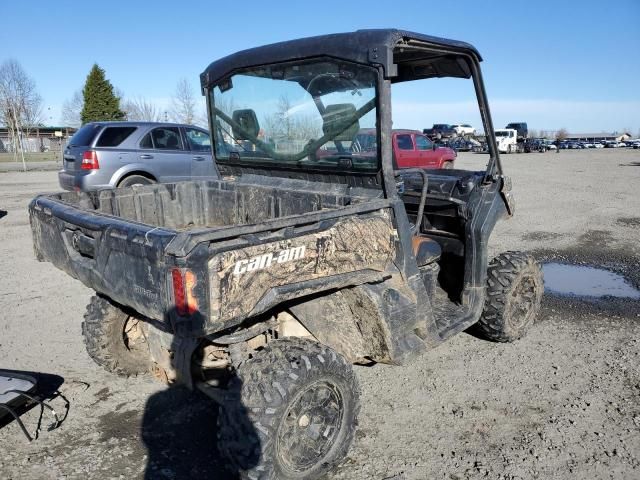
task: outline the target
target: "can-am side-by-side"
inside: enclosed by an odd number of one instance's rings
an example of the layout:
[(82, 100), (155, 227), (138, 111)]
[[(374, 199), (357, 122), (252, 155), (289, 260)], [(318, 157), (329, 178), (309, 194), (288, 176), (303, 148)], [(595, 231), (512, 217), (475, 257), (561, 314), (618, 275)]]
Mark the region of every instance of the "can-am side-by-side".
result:
[[(398, 365), (472, 326), (496, 342), (521, 338), (536, 318), (543, 290), (541, 269), (530, 255), (511, 251), (488, 260), (487, 244), (495, 223), (514, 214), (511, 180), (503, 174), (479, 64), (481, 55), (470, 44), (398, 30), (368, 30), (295, 40), (242, 51), (211, 63), (201, 75), (202, 90), (207, 99), (213, 154), (221, 179), (137, 186), (88, 193), (72, 192), (37, 196), (28, 207), (37, 258), (51, 263), (96, 291), (81, 326), (89, 356), (109, 371), (126, 375), (149, 371), (168, 381), (201, 388), (220, 403), (219, 445), (237, 472), (250, 479), (311, 479), (320, 477), (343, 459), (354, 437), (359, 407), (359, 388), (351, 365), (382, 363)], [(397, 169), (393, 153), (391, 97), (392, 84), (442, 77), (468, 78), (473, 82), (490, 152), (487, 168), (481, 172), (452, 169)], [(370, 134), (365, 147), (357, 138), (364, 129)]]

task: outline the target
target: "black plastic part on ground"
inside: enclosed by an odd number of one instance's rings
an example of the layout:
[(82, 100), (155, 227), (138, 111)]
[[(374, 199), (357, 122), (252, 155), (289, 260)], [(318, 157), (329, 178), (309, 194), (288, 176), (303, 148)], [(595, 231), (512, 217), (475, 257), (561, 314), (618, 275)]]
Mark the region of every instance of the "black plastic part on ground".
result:
[[(33, 401), (26, 397), (21, 397), (20, 404), (10, 405), (12, 411), (16, 414), (18, 418), (38, 405), (38, 401), (49, 401), (57, 397), (63, 397), (59, 391), (60, 386), (64, 383), (64, 378), (54, 374), (27, 371), (9, 370), (4, 369), (0, 371), (4, 375), (14, 375), (17, 377), (32, 377), (36, 382), (36, 389), (29, 394), (37, 401)], [(0, 411), (0, 429), (17, 420), (7, 411)], [(58, 425), (65, 420), (68, 409), (68, 402), (65, 401), (67, 409), (59, 420)], [(38, 429), (43, 419), (44, 412), (41, 413), (38, 423)]]

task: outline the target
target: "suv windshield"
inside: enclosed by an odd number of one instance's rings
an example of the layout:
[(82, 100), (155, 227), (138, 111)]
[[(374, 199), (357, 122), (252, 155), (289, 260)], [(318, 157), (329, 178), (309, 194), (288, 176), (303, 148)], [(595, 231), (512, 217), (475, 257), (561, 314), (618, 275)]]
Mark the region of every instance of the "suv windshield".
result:
[[(271, 166), (367, 171), (375, 171), (380, 167), (377, 151), (371, 152), (370, 145), (377, 145), (376, 114), (376, 71), (369, 67), (333, 60), (320, 60), (252, 68), (233, 75), (211, 90), (212, 124), (214, 126), (216, 159), (229, 163), (267, 164)], [(362, 143), (357, 136), (365, 127), (374, 137)]]

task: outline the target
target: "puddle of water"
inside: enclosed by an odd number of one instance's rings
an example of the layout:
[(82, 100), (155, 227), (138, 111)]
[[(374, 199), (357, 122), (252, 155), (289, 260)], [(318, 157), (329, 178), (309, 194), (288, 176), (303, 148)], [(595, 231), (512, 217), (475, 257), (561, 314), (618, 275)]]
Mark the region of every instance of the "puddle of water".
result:
[(555, 263), (545, 263), (543, 267), (545, 290), (560, 295), (577, 296), (600, 297), (608, 296), (640, 299), (640, 291), (633, 287), (623, 276), (607, 270), (592, 267), (571, 265)]

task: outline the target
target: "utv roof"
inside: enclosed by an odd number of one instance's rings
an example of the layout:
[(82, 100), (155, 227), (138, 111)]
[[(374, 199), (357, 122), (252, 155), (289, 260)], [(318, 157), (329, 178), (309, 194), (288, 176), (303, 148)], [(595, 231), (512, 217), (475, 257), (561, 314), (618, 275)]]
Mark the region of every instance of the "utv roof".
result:
[(203, 89), (214, 85), (235, 71), (251, 67), (315, 57), (327, 56), (363, 64), (382, 65), (385, 69), (385, 75), (393, 81), (401, 81), (422, 78), (450, 76), (468, 78), (471, 74), (457, 55), (470, 55), (481, 61), (480, 53), (468, 43), (394, 29), (370, 29), (291, 40), (241, 51), (215, 61), (209, 65), (201, 75), (201, 84)]

